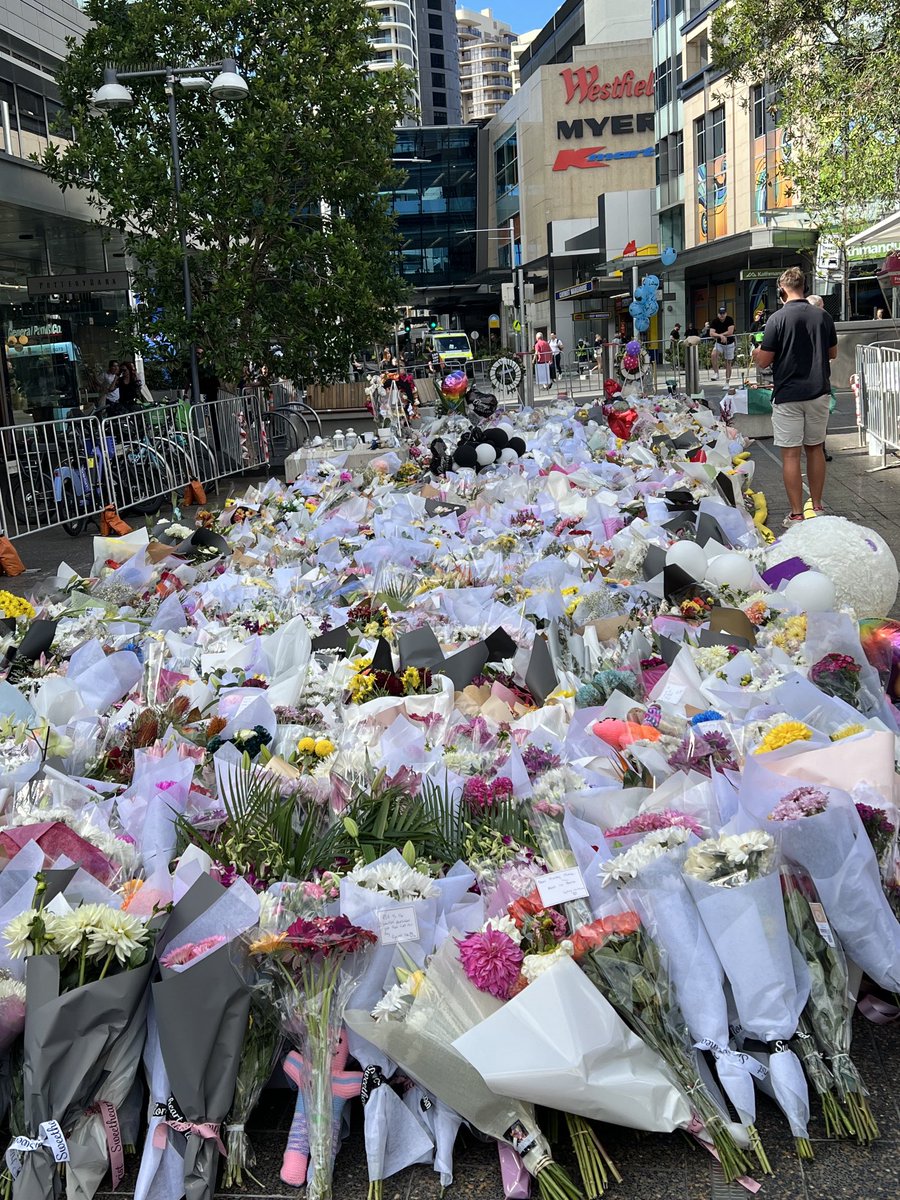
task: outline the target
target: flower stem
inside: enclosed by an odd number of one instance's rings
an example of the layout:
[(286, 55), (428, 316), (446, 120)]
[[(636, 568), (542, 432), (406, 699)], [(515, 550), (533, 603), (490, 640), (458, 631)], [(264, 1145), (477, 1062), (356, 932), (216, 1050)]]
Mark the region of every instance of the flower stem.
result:
[(592, 1127), (583, 1117), (565, 1113), (568, 1130), (573, 1144), (584, 1189), (587, 1200), (594, 1200), (603, 1195), (608, 1179), (604, 1157), (601, 1153), (599, 1141)]
[(750, 1146), (756, 1157), (761, 1171), (767, 1174), (774, 1174), (755, 1124), (751, 1124), (747, 1128)]
[(812, 1160), (814, 1157), (812, 1146), (810, 1142), (807, 1138), (797, 1137), (795, 1141), (796, 1152), (800, 1160)]
[(115, 949), (109, 951), (100, 974), (98, 979), (102, 981), (105, 977), (115, 955)]

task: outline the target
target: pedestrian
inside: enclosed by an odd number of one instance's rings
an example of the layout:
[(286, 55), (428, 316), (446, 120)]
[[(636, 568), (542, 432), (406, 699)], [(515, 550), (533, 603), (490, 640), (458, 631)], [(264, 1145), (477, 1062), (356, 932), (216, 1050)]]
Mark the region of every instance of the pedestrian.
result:
[(603, 341), (599, 332), (594, 334), (593, 349), (594, 366), (591, 370), (595, 370), (602, 375), (603, 363)]
[(99, 403), (114, 406), (119, 402), (119, 375), (120, 365), (118, 360), (110, 360), (107, 369), (102, 375), (100, 381), (100, 390)]
[(362, 378), (364, 371), (364, 365), (358, 353), (354, 350), (349, 357), (350, 382), (356, 382)]
[(537, 332), (533, 350), (535, 361), (535, 374), (536, 382), (543, 390), (549, 390), (551, 385), (551, 375), (552, 353), (549, 342), (545, 339), (542, 332)]
[(833, 319), (824, 309), (808, 303), (805, 298), (805, 275), (800, 267), (789, 267), (778, 279), (778, 294), (784, 306), (766, 322), (762, 345), (753, 351), (757, 367), (773, 369), (772, 417), (774, 442), (781, 452), (784, 485), (791, 511), (783, 522), (786, 528), (804, 519), (802, 490), (801, 451), (805, 453), (808, 483), (814, 516), (824, 512), (822, 501), (826, 470), (824, 446), (829, 411), (831, 362), (837, 355), (837, 336)]
[(883, 308), (879, 308), (875, 310), (875, 315), (874, 319), (877, 321), (886, 320), (886, 310)]
[(396, 364), (392, 351), (389, 347), (385, 347), (382, 353), (380, 366), (382, 371), (386, 371)]
[(555, 332), (551, 332), (548, 340), (553, 358), (552, 369), (552, 376), (555, 378), (559, 376), (561, 372), (561, 361), (564, 345), (562, 341)]
[(428, 352), (430, 367), (432, 373), (435, 379), (439, 378), (441, 369), (440, 362), (440, 353), (436, 344), (431, 344), (430, 348)]
[(670, 341), (676, 343), (680, 341), (681, 335), (681, 322), (676, 322), (670, 333)]
[(121, 411), (133, 411), (141, 394), (141, 383), (137, 375), (135, 364), (129, 361), (123, 361), (120, 367), (118, 382), (118, 401)]
[(712, 378), (717, 380), (719, 373), (719, 359), (720, 355), (724, 358), (726, 387), (730, 382), (736, 350), (735, 323), (733, 318), (728, 312), (726, 304), (721, 304), (718, 309), (718, 316), (709, 323), (709, 331), (714, 340), (711, 361)]

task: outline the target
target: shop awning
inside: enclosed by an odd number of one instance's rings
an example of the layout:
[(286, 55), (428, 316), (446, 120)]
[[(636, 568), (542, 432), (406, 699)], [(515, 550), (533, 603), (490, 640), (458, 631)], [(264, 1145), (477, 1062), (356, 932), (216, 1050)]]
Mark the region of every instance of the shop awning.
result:
[(847, 247), (880, 246), (887, 243), (900, 243), (900, 211), (897, 211), (870, 226), (858, 234), (848, 239)]

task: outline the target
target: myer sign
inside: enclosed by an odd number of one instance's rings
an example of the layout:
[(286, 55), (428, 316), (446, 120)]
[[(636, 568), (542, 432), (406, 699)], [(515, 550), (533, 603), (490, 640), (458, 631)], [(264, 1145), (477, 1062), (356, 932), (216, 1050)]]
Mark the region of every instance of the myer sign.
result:
[[(565, 90), (565, 104), (601, 106), (611, 102), (645, 97), (652, 104), (654, 76), (652, 70), (646, 78), (637, 78), (634, 70), (628, 70), (610, 79), (601, 79), (599, 65), (567, 68), (560, 72)], [(643, 135), (654, 133), (654, 112), (620, 113), (606, 113), (599, 106), (590, 117), (579, 107), (577, 116), (570, 120), (558, 120), (556, 126), (557, 140), (580, 140), (585, 137), (592, 138)], [(559, 149), (553, 167), (554, 172), (589, 168), (606, 167), (617, 160), (653, 156), (656, 150), (651, 146), (622, 151), (600, 144), (576, 149)]]

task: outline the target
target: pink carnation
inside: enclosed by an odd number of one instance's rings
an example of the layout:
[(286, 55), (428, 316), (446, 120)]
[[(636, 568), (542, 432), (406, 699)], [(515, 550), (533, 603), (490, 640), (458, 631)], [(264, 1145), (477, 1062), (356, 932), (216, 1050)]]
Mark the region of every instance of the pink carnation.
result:
[(460, 952), (460, 961), (469, 980), (480, 990), (503, 1000), (509, 999), (513, 988), (518, 980), (524, 955), (520, 947), (503, 931), (488, 929), (478, 933), (473, 933), (461, 940), (457, 940)]

